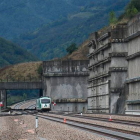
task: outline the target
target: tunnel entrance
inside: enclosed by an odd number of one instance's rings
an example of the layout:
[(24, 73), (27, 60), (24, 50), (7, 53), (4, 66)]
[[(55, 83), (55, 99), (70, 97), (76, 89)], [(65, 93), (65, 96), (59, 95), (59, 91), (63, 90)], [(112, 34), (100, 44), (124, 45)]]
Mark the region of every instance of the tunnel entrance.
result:
[(36, 90), (6, 90), (6, 98), (7, 106), (10, 106), (15, 103), (21, 102), (25, 100), (26, 101), (27, 100), (39, 98), (41, 95), (42, 97), (42, 92), (40, 90), (34, 89)]
[[(7, 106), (7, 101), (11, 103), (8, 103), (9, 104), (10, 104), (14, 101), (9, 101), (14, 99), (11, 98), (13, 97), (9, 95), (12, 94), (10, 95), (14, 94), (12, 95), (16, 94), (21, 93), (18, 95), (22, 94), (20, 95), (23, 96), (24, 93), (24, 98), (26, 98), (29, 96), (30, 97), (31, 95), (30, 94), (36, 93), (37, 95), (37, 92), (39, 97), (42, 96), (43, 96), (43, 94), (42, 81), (38, 82), (0, 82), (0, 101), (2, 101), (4, 106), (2, 107), (4, 108), (8, 107)], [(22, 99), (23, 99), (23, 97), (17, 97)]]

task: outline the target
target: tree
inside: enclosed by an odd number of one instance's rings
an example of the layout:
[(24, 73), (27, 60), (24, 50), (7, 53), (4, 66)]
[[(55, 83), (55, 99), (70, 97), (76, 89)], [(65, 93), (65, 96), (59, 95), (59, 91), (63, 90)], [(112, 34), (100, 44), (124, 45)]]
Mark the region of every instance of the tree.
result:
[(69, 54), (73, 54), (71, 53), (73, 52), (78, 49), (77, 48), (77, 47), (75, 43), (73, 43), (68, 47), (67, 46), (66, 50)]
[(110, 24), (116, 24), (117, 23), (117, 19), (114, 11), (112, 11), (111, 13), (110, 11), (110, 16), (109, 20)]
[(131, 18), (135, 16), (138, 12), (138, 10), (133, 6), (129, 9), (127, 9), (126, 13), (127, 17)]
[(27, 94), (25, 92), (23, 95), (24, 100), (28, 99), (27, 98)]
[(131, 0), (129, 4), (127, 6), (125, 10), (126, 15), (128, 18), (132, 18), (133, 17), (139, 12), (140, 12), (140, 1), (138, 0)]

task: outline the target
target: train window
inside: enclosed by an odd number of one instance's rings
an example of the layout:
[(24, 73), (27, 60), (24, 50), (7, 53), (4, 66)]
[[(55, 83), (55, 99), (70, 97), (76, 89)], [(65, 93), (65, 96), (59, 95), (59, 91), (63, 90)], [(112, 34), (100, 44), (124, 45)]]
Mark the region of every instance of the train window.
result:
[(41, 99), (41, 103), (50, 103), (50, 99)]

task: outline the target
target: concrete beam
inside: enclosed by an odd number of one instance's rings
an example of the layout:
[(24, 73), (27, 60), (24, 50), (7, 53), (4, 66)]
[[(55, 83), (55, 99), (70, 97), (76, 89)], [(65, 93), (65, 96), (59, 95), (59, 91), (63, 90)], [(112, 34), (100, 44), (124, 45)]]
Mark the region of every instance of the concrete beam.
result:
[(43, 87), (42, 86), (42, 82), (0, 82), (0, 90), (18, 90), (22, 89), (20, 90), (25, 89), (23, 90), (30, 89), (42, 89)]
[(53, 100), (57, 103), (87, 103), (87, 99), (83, 99), (77, 98), (79, 99), (73, 98), (74, 99), (70, 98), (72, 99), (59, 99)]

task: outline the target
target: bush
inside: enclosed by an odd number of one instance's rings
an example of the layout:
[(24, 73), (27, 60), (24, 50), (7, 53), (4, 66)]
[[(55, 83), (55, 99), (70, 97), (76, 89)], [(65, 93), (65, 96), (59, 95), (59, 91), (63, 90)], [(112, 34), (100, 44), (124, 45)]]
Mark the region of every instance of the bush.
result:
[(77, 48), (77, 47), (75, 43), (73, 43), (68, 47), (67, 47), (66, 51), (70, 54), (72, 54), (72, 52), (73, 52), (78, 49)]

